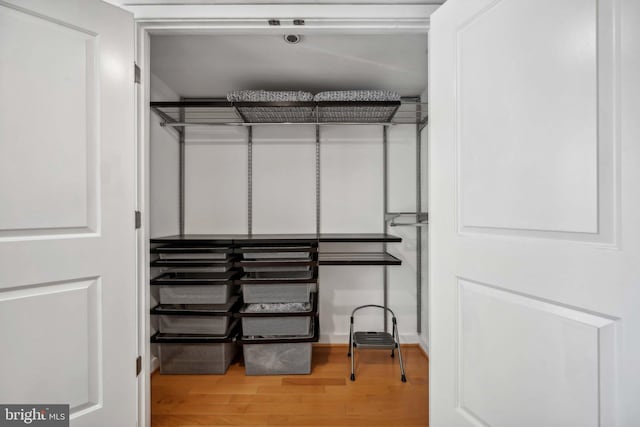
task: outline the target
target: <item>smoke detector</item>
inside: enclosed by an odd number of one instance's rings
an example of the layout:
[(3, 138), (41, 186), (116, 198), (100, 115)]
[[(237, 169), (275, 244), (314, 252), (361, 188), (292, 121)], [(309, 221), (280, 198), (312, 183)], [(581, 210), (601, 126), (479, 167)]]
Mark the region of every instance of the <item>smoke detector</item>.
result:
[(301, 36), (297, 34), (285, 34), (284, 37), (285, 42), (289, 44), (296, 44), (300, 42), (301, 40)]

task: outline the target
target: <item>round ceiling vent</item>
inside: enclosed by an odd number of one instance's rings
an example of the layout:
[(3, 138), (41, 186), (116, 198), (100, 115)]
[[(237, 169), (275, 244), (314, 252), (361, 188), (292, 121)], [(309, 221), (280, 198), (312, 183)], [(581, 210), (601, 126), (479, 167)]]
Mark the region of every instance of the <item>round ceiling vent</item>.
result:
[(300, 42), (301, 40), (301, 36), (296, 34), (286, 34), (285, 36), (284, 34), (284, 39), (287, 43), (292, 44), (296, 44)]

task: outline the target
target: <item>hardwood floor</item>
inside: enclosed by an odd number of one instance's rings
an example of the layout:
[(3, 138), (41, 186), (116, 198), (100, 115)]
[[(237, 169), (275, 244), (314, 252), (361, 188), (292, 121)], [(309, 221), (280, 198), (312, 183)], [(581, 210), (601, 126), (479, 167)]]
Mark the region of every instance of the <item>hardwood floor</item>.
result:
[(357, 353), (356, 382), (349, 381), (350, 368), (346, 345), (315, 345), (313, 352), (312, 374), (300, 376), (245, 376), (243, 366), (237, 361), (231, 365), (226, 375), (161, 375), (157, 372), (152, 375), (151, 394), (152, 427), (222, 426), (331, 426), (382, 426), (423, 427), (428, 425), (428, 360), (420, 348), (415, 345), (402, 346), (407, 378), (406, 384), (401, 382), (397, 359), (391, 359), (386, 351), (364, 350)]

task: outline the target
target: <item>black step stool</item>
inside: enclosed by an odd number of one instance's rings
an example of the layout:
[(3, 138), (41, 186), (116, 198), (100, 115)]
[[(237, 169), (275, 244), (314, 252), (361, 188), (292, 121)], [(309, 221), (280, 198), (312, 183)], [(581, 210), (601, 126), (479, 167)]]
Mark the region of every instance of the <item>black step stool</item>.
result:
[[(355, 356), (354, 351), (356, 348), (367, 349), (382, 349), (391, 350), (391, 357), (394, 357), (395, 350), (397, 347), (401, 374), (401, 381), (406, 383), (406, 378), (403, 363), (397, 326), (397, 321), (395, 315), (391, 309), (378, 305), (364, 305), (355, 308), (351, 314), (350, 320), (349, 349), (348, 356), (351, 360), (351, 381), (355, 381), (355, 371), (354, 362)], [(375, 331), (362, 331), (354, 332), (354, 317), (356, 312), (365, 308), (377, 308), (390, 312), (392, 317), (393, 331), (393, 335), (387, 332)]]

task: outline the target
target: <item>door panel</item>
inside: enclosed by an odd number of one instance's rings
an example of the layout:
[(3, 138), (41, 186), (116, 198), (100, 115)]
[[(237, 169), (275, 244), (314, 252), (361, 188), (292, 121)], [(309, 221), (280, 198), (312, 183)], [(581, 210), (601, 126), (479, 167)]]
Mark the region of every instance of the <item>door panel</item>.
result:
[(129, 13), (99, 1), (0, 1), (0, 220), (0, 341), (4, 344), (0, 356), (0, 402), (22, 404), (70, 404), (72, 426), (134, 426), (137, 420), (135, 361), (137, 353), (134, 208), (134, 148), (133, 18)]
[[(71, 413), (100, 404), (99, 399), (101, 375), (99, 358), (101, 354), (100, 325), (103, 319), (100, 306), (101, 286), (100, 278), (93, 278), (38, 284), (29, 287), (3, 291), (0, 295), (0, 309), (3, 321), (19, 327), (7, 328), (3, 331), (5, 342), (20, 343), (22, 348), (18, 351), (7, 352), (2, 361), (12, 368), (3, 375), (3, 381), (13, 386), (1, 389), (0, 399), (4, 402), (50, 402), (53, 395), (59, 401), (70, 404)], [(34, 387), (32, 382), (22, 380), (32, 376), (31, 372), (46, 373), (46, 380)]]
[(460, 410), (470, 418), (491, 425), (516, 426), (598, 426), (599, 393), (611, 395), (610, 383), (600, 387), (600, 372), (604, 376), (612, 375), (611, 360), (599, 360), (599, 354), (611, 351), (610, 340), (598, 338), (614, 332), (615, 320), (482, 284), (458, 279), (459, 319), (458, 337), (460, 344), (458, 366), (460, 370), (458, 380)]
[(431, 426), (581, 426), (639, 425), (640, 411), (630, 400), (637, 394), (640, 381), (632, 360), (640, 358), (640, 317), (632, 301), (640, 297), (640, 244), (640, 197), (636, 190), (640, 162), (638, 125), (637, 80), (621, 77), (639, 72), (637, 28), (640, 24), (637, 1), (448, 0), (432, 17), (430, 35), (430, 210)]
[[(458, 98), (457, 136), (460, 152), (460, 214), (462, 227), (592, 233), (598, 232), (597, 177), (597, 98), (596, 1), (571, 0), (555, 3), (551, 12), (538, 16), (534, 12), (541, 7), (534, 2), (512, 1), (499, 1), (480, 11), (456, 31), (457, 42), (456, 63)], [(553, 28), (555, 31), (540, 31), (540, 28)]]
[(41, 236), (53, 233), (82, 232), (94, 232), (97, 224), (97, 170), (96, 160), (97, 136), (97, 106), (96, 34), (67, 24), (0, 5), (0, 57), (3, 63), (0, 87), (3, 96), (3, 113), (0, 117), (0, 139), (4, 142), (3, 155), (0, 159), (0, 179), (5, 185), (0, 186), (0, 198), (11, 208), (0, 210), (0, 235)]

